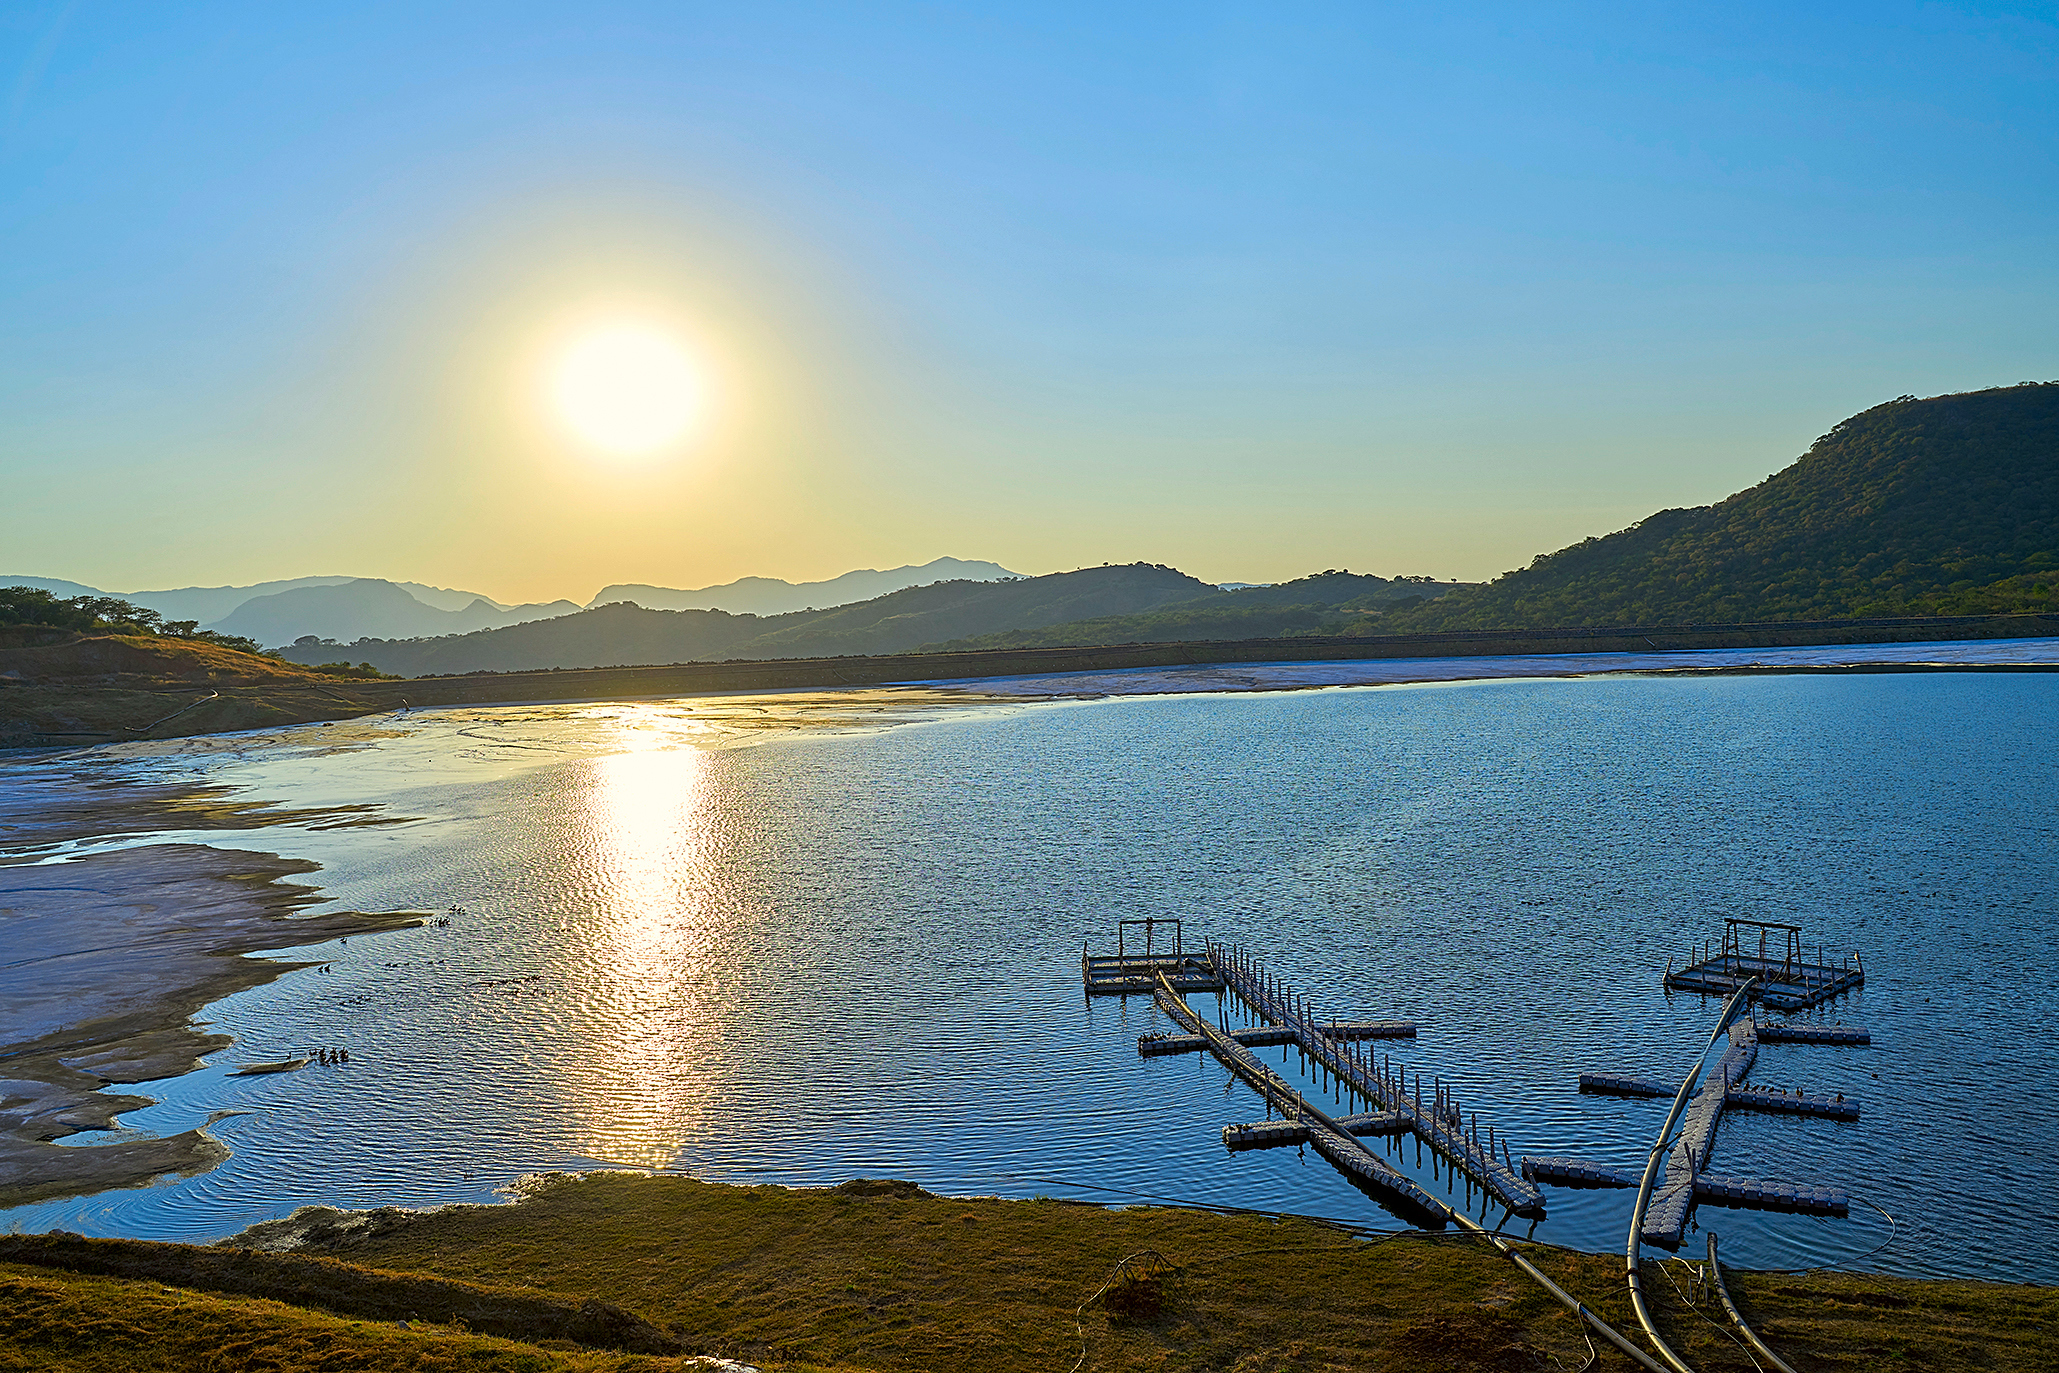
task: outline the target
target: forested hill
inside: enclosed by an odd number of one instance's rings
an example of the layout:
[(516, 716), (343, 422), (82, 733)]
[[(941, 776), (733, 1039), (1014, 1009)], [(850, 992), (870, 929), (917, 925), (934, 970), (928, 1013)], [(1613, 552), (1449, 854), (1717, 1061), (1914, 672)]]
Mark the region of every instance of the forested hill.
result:
[(341, 656), (405, 676), (468, 672), (675, 663), (743, 658), (766, 659), (899, 653), (927, 643), (1012, 629), (1144, 611), (1209, 592), (1211, 586), (1168, 567), (1133, 563), (1009, 581), (951, 581), (904, 589), (857, 604), (764, 617), (713, 610), (650, 610), (627, 602), (607, 605), (557, 618), (469, 634), (407, 640), (360, 639), (351, 644), (297, 644), (278, 653), (292, 662), (320, 662)]
[(924, 646), (932, 650), (979, 651), (1063, 646), (1248, 639), (1365, 632), (1372, 617), (1456, 591), (1462, 584), (1418, 576), (1387, 578), (1333, 570), (1277, 584), (1213, 591), (1150, 611), (1008, 630)]
[(1793, 464), (1758, 485), (1711, 506), (1660, 511), (1631, 528), (1552, 553), (1489, 584), (1382, 618), (1381, 631), (1679, 623), (2059, 610), (2059, 381), (1881, 404), (1842, 422)]

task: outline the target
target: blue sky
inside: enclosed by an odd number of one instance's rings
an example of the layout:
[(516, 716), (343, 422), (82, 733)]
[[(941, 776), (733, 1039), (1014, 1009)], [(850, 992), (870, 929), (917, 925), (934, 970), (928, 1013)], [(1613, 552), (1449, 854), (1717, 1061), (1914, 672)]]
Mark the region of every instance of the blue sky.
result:
[[(584, 598), (605, 581), (697, 585), (754, 573), (805, 579), (953, 554), (1038, 571), (1145, 558), (1214, 579), (1271, 580), (1326, 567), (1481, 578), (1667, 506), (1713, 501), (1782, 467), (1844, 416), (1884, 399), (2059, 377), (2059, 30), (2049, 6), (1389, 7), (1374, 5), (193, 5), (14, 3), (0, 25), (0, 568), (123, 589), (344, 572), (468, 586), (505, 599)], [(618, 307), (662, 314), (708, 359), (720, 421), (691, 449), (631, 471), (592, 462), (536, 420), (535, 357), (569, 324)]]

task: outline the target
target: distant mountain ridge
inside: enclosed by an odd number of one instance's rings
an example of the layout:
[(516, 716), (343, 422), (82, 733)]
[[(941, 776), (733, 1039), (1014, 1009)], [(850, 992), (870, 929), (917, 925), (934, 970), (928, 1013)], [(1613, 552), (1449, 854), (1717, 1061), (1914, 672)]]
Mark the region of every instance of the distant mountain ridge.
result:
[(1628, 529), (1561, 549), (1488, 584), (1382, 620), (1382, 631), (1723, 622), (2059, 611), (2059, 381), (1918, 399), (1907, 395), (1848, 418), (1767, 481), (1710, 506), (1660, 511)]
[(1043, 626), (1019, 628), (923, 646), (932, 651), (980, 651), (1050, 647), (1268, 638), (1364, 632), (1368, 618), (1451, 593), (1467, 585), (1421, 577), (1387, 578), (1332, 570), (1283, 583), (1232, 585), (1196, 598), (1142, 612)]
[(425, 602), (401, 584), (367, 577), (333, 585), (304, 586), (247, 600), (212, 627), (223, 633), (246, 637), (272, 647), (308, 636), (333, 640), (379, 637), (443, 635), (533, 621), (577, 612), (581, 608), (570, 600), (506, 607), (477, 596), (461, 609), (443, 609)]
[[(270, 581), (247, 586), (189, 587), (155, 591), (117, 592), (62, 579), (0, 575), (0, 586), (27, 585), (64, 597), (111, 596), (154, 611), (170, 621), (192, 620), (205, 629), (249, 638), (268, 646), (284, 645), (306, 636), (331, 641), (330, 648), (362, 638), (407, 639), (454, 635), (576, 613), (583, 607), (570, 600), (513, 605), (470, 591), (376, 578), (316, 576)], [(793, 584), (778, 579), (749, 577), (722, 586), (686, 591), (622, 583), (603, 589), (588, 606), (630, 599), (651, 608), (709, 608), (741, 614), (773, 614), (804, 608), (831, 608), (913, 586), (949, 580), (994, 581), (1020, 576), (992, 562), (940, 558), (923, 565), (886, 570), (861, 569), (824, 582)]]
[(65, 580), (23, 576), (0, 576), (0, 584), (33, 586), (66, 597), (81, 595), (112, 596), (154, 611), (168, 620), (192, 620), (209, 629), (245, 602), (255, 597), (313, 586), (332, 586), (357, 579), (343, 576), (319, 576), (270, 581), (247, 586), (190, 587), (151, 591), (111, 591)]
[(845, 606), (761, 617), (706, 609), (655, 610), (628, 603), (609, 604), (562, 617), (462, 635), (402, 641), (361, 640), (349, 645), (297, 645), (281, 651), (288, 661), (315, 663), (343, 655), (406, 676), (467, 672), (661, 664), (741, 658), (791, 658), (898, 653), (929, 643), (1008, 628), (1031, 627), (1144, 611), (1214, 592), (1211, 585), (1161, 565), (1131, 564), (1001, 581), (948, 581), (907, 588)]
[(810, 609), (827, 609), (872, 599), (904, 589), (946, 581), (1001, 581), (1022, 576), (994, 563), (941, 557), (922, 565), (908, 565), (884, 571), (869, 569), (855, 570), (825, 581), (794, 584), (777, 578), (749, 577), (721, 585), (695, 589), (664, 588), (645, 584), (615, 584), (604, 588), (588, 602), (588, 608), (625, 601), (647, 609), (674, 610), (723, 610), (734, 614), (775, 615)]

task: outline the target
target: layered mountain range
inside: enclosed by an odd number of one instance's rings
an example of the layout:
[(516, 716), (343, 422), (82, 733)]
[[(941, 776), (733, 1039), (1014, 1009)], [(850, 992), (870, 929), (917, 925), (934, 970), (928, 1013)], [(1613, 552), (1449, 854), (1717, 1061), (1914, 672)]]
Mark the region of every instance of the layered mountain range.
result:
[(574, 614), (585, 608), (630, 600), (655, 608), (716, 610), (759, 615), (850, 604), (909, 587), (947, 580), (1003, 580), (1017, 575), (996, 564), (941, 557), (929, 563), (884, 570), (860, 569), (830, 580), (796, 584), (773, 578), (749, 577), (721, 585), (688, 590), (624, 583), (604, 588), (584, 605), (570, 600), (514, 605), (498, 602), (479, 593), (376, 578), (317, 576), (240, 586), (194, 587), (118, 593), (63, 579), (0, 575), (0, 586), (27, 585), (67, 598), (79, 596), (113, 597), (158, 613), (167, 621), (194, 621), (202, 628), (272, 646), (286, 645), (304, 637), (346, 644), (362, 639), (411, 639), (463, 634)]
[(719, 610), (658, 610), (628, 602), (600, 606), (575, 615), (467, 635), (409, 641), (359, 641), (348, 646), (303, 644), (282, 651), (287, 660), (314, 664), (343, 653), (387, 672), (411, 676), (489, 670), (619, 666), (749, 658), (766, 659), (888, 654), (923, 649), (978, 649), (1223, 637), (1256, 638), (1334, 629), (1387, 605), (1413, 602), (1457, 586), (1424, 578), (1390, 579), (1332, 571), (1278, 586), (1225, 590), (1168, 567), (1139, 563), (991, 582), (953, 581), (903, 589), (853, 605), (767, 616), (735, 615)]
[[(1165, 566), (1141, 563), (1022, 578), (995, 564), (947, 560), (796, 585), (760, 577), (694, 590), (617, 583), (583, 609), (568, 601), (509, 607), (469, 593), (376, 579), (310, 578), (246, 588), (190, 588), (125, 596), (163, 615), (276, 645), (287, 660), (314, 665), (342, 659), (402, 675), (901, 653), (918, 649), (1003, 650), (1078, 645), (1458, 630), (1680, 624), (2059, 611), (2059, 383), (2030, 384), (1926, 399), (1904, 396), (1848, 418), (1768, 481), (1709, 506), (1661, 511), (1622, 531), (1578, 543), (1483, 585), (1327, 571), (1273, 586), (1212, 585)], [(66, 596), (94, 591), (74, 583), (15, 578)]]

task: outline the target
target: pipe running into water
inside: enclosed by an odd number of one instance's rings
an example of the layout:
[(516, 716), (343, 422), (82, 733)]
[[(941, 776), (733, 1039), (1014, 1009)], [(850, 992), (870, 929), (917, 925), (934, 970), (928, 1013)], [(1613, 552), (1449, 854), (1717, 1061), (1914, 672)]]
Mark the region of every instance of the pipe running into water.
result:
[(1748, 1325), (1728, 1292), (1717, 1256), (1717, 1234), (1711, 1230), (1708, 1235), (1707, 1253), (1710, 1277), (1726, 1313), (1758, 1356), (1780, 1373), (1797, 1373), (1794, 1369), (1773, 1352)]
[[(1425, 1192), (1426, 1198), (1462, 1229), (1481, 1238), (1541, 1286), (1581, 1321), (1649, 1373), (1668, 1373), (1667, 1369), (1554, 1281), (1499, 1234)], [(1295, 1094), (1298, 1110), (1347, 1141), (1357, 1144), (1358, 1140), (1319, 1108)], [(1156, 975), (1164, 996), (1185, 1005), (1161, 974)], [(1418, 1113), (1422, 1112), (1420, 1074), (1415, 1087)], [(1421, 1138), (1418, 1134), (1419, 1167)], [(1437, 1155), (1433, 1151), (1433, 1169)]]
[(1626, 1280), (1634, 1312), (1652, 1344), (1674, 1373), (1695, 1373), (1692, 1367), (1674, 1352), (1659, 1333), (1647, 1307), (1641, 1285), (1640, 1260), (1641, 1232), (1662, 1156), (1671, 1141), (1674, 1130), (1703, 1071), (1709, 1051), (1722, 1039), (1747, 1003), (1759, 980), (1752, 976), (1733, 992), (1707, 1044), (1683, 1081), (1647, 1159), (1630, 1222), (1626, 1248)]

